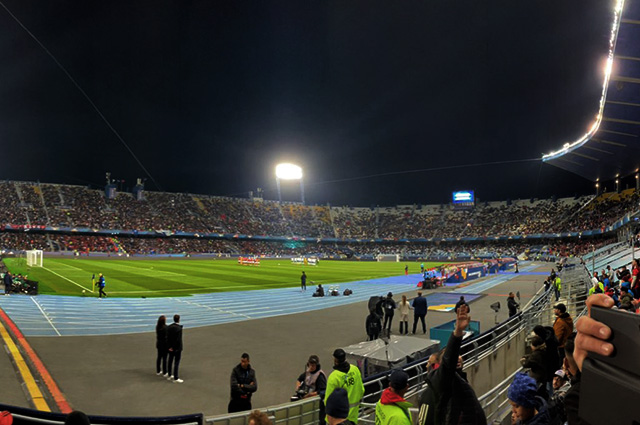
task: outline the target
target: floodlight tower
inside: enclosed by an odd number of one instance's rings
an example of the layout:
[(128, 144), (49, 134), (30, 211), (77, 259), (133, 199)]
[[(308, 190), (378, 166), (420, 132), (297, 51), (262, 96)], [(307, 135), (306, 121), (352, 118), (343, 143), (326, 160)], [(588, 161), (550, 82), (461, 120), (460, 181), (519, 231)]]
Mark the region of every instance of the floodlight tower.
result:
[(301, 167), (293, 164), (287, 163), (282, 163), (277, 165), (275, 170), (276, 176), (276, 180), (279, 200), (280, 204), (282, 201), (280, 180), (300, 180), (301, 201), (304, 206), (305, 202), (304, 189), (303, 179), (303, 175)]

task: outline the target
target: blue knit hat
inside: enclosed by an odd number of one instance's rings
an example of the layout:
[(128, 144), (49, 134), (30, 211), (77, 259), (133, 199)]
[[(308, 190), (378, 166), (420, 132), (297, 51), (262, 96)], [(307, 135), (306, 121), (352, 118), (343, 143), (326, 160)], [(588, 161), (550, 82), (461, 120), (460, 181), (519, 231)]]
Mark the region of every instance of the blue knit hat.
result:
[(328, 397), (326, 402), (325, 413), (329, 416), (340, 419), (345, 419), (348, 417), (350, 408), (349, 405), (348, 392), (343, 388), (337, 388)]
[(536, 397), (537, 391), (536, 381), (525, 373), (518, 373), (514, 379), (508, 390), (508, 398), (519, 405), (526, 408), (535, 408), (537, 405)]

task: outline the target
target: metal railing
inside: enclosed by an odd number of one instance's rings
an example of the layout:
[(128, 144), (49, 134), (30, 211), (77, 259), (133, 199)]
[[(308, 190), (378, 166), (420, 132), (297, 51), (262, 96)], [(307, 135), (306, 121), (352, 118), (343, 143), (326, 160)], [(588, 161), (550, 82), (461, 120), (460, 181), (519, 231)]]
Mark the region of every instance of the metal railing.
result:
[[(551, 326), (554, 319), (553, 308), (555, 300), (553, 287), (546, 291), (542, 287), (536, 294), (533, 299), (521, 312), (463, 344), (461, 349), (466, 371), (478, 365), (486, 358), (500, 350), (524, 332), (529, 332), (537, 325)], [(589, 276), (585, 268), (574, 262), (567, 265), (559, 275), (563, 284), (560, 302), (564, 303), (572, 318), (583, 314), (589, 283)], [(272, 419), (275, 425), (307, 425), (316, 424), (319, 418), (319, 397), (307, 399), (263, 409)], [(362, 400), (359, 421), (365, 424), (373, 424), (375, 417), (375, 404), (388, 384), (388, 372), (369, 377), (365, 383), (365, 394)], [(519, 367), (491, 390), (478, 398), (485, 411), (489, 423), (502, 414), (507, 404), (506, 391), (516, 373), (523, 369)], [(429, 358), (424, 358), (402, 367), (409, 374), (409, 389), (406, 396), (407, 400), (418, 401), (421, 394), (426, 388), (426, 364)], [(206, 418), (206, 424), (225, 425), (247, 425), (248, 412), (226, 415)], [(524, 346), (517, 349), (524, 352)]]
[[(586, 268), (581, 266), (568, 269), (562, 276), (564, 292), (560, 295), (567, 296), (561, 298), (571, 316), (576, 319), (585, 314), (587, 310), (585, 305), (589, 283), (589, 276)], [(510, 409), (507, 396), (507, 390), (516, 374), (523, 371), (521, 366), (488, 392), (478, 398), (486, 414), (488, 424), (501, 423), (510, 413)], [(528, 331), (538, 324), (543, 325), (551, 325), (553, 305), (549, 302), (544, 308), (539, 310), (539, 314), (531, 316), (527, 327)], [(550, 293), (554, 293), (551, 289)]]

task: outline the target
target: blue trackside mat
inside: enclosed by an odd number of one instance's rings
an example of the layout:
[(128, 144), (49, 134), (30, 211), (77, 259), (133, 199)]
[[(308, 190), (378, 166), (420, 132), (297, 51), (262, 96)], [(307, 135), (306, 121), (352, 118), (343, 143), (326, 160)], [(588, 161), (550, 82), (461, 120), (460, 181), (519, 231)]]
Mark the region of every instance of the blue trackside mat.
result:
[(470, 303), (479, 298), (483, 296), (482, 294), (470, 294), (466, 293), (462, 294), (458, 293), (435, 293), (427, 296), (428, 308), (431, 311), (452, 311), (454, 308), (456, 303), (460, 300), (460, 296), (463, 295), (466, 302)]

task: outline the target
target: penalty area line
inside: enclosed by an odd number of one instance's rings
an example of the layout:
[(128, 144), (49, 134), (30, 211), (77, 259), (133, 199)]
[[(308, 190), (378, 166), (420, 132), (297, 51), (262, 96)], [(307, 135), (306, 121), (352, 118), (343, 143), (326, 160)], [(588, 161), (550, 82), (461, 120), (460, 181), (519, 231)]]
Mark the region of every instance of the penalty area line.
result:
[(68, 278), (59, 274), (48, 268), (44, 267), (41, 267), (45, 270), (61, 278), (66, 280), (71, 283), (81, 288), (90, 292), (92, 292), (92, 290), (83, 286)]

